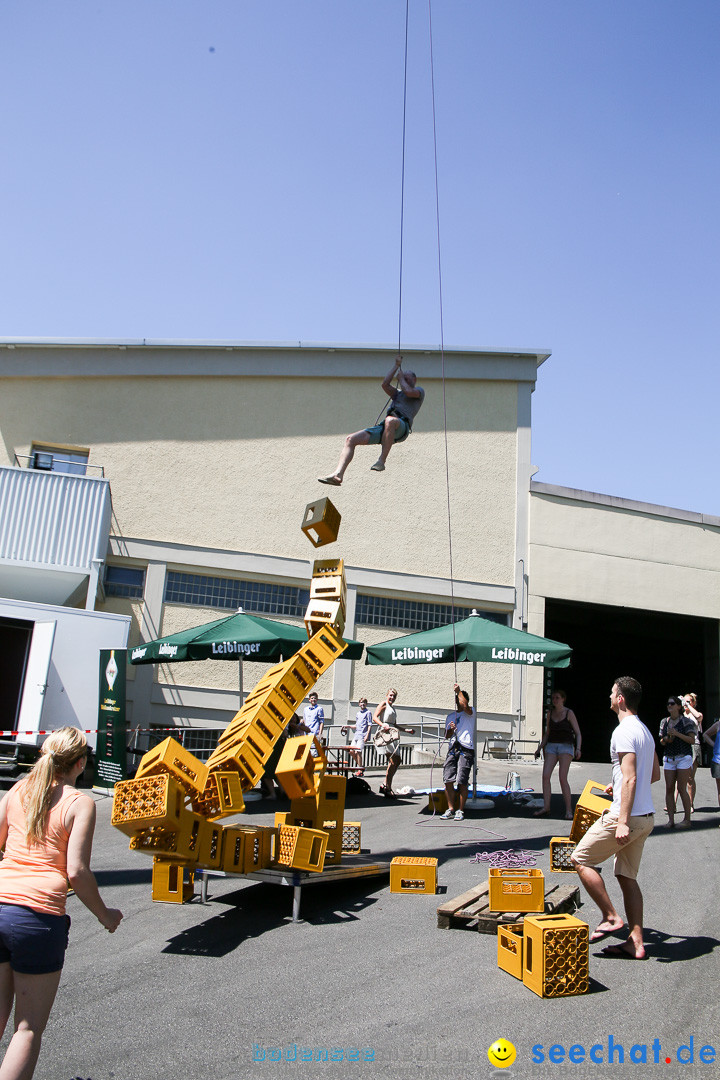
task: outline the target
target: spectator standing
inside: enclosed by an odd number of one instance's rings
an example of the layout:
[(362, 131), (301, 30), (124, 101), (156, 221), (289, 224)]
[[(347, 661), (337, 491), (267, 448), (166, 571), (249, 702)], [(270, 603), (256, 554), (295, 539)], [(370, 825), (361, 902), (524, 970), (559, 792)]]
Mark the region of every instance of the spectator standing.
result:
[(87, 762), (87, 746), (83, 733), (68, 726), (52, 733), (43, 745), (39, 758), (28, 777), (15, 785), (0, 802), (0, 845), (5, 845), (5, 856), (0, 865), (0, 1035), (4, 1030), (15, 1002), (14, 1031), (0, 1069), (3, 1080), (31, 1080), (40, 1051), (42, 1037), (59, 985), (67, 945), (70, 920), (65, 913), (68, 882), (81, 901), (110, 933), (116, 930), (123, 916), (119, 910), (106, 908), (89, 865), (96, 814), (94, 800), (74, 787)]

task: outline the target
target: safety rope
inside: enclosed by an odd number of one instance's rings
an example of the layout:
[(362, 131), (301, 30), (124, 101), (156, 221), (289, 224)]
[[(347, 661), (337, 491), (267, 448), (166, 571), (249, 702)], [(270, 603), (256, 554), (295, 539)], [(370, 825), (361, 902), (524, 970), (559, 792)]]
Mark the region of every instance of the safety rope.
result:
[(451, 591), (451, 622), (453, 634), (454, 682), (458, 683), (455, 626), (455, 605), (450, 486), (448, 439), (444, 333), (440, 214), (437, 138), (436, 101), (434, 65), (432, 9), (432, 0), (428, 0), (432, 117), (434, 163), (435, 199), (437, 249), (437, 263), (439, 298), (440, 344), (443, 399), (444, 440), (445, 462), (450, 585)]

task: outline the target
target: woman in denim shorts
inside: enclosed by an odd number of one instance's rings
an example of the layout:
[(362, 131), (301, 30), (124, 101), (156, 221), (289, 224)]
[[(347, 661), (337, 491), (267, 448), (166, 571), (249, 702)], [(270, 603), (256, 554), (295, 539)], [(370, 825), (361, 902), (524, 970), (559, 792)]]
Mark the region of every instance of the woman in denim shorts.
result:
[(547, 714), (545, 731), (541, 742), (534, 755), (536, 759), (544, 752), (544, 757), (542, 781), (544, 805), (542, 810), (536, 811), (534, 816), (539, 817), (549, 816), (551, 800), (551, 776), (555, 767), (559, 762), (559, 776), (561, 789), (565, 805), (565, 820), (572, 820), (573, 816), (568, 775), (571, 762), (580, 758), (581, 754), (582, 737), (577, 720), (573, 711), (566, 707), (566, 693), (562, 690), (555, 690), (552, 695), (552, 707)]
[(15, 1001), (14, 1032), (0, 1069), (4, 1080), (29, 1080), (33, 1075), (40, 1049), (42, 1036), (59, 986), (70, 922), (65, 909), (68, 879), (78, 897), (109, 932), (114, 932), (123, 917), (121, 911), (105, 907), (89, 865), (96, 812), (94, 800), (74, 787), (87, 762), (87, 747), (84, 735), (75, 728), (63, 728), (51, 734), (43, 745), (40, 756), (29, 776), (15, 785), (0, 802), (0, 846), (5, 845), (5, 856), (0, 865), (0, 1037), (4, 1031)]
[(692, 754), (696, 736), (696, 726), (694, 721), (683, 715), (683, 703), (679, 697), (669, 696), (667, 702), (669, 716), (663, 719), (660, 724), (659, 739), (663, 754), (663, 764), (666, 792), (666, 808), (668, 815), (668, 827), (675, 828), (676, 788), (681, 800), (684, 812), (684, 819), (677, 827), (686, 828), (691, 825), (691, 798), (688, 785), (692, 775)]

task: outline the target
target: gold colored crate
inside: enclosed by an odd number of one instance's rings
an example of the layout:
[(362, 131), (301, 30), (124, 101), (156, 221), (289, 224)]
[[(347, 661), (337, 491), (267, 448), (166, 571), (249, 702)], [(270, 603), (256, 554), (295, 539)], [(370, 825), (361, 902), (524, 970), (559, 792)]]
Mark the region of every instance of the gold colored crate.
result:
[(550, 841), (550, 864), (551, 872), (558, 873), (576, 873), (576, 869), (571, 862), (571, 856), (577, 844), (567, 837), (553, 837)]
[[(574, 813), (570, 834), (570, 839), (576, 843), (580, 840), (587, 830), (599, 819), (603, 812), (611, 807), (612, 799), (605, 794), (606, 785), (588, 780), (578, 800)], [(601, 795), (594, 794), (597, 790)]]
[(361, 822), (354, 822), (344, 821), (342, 828), (342, 854), (360, 854), (361, 850)]
[(127, 835), (132, 836), (139, 830), (153, 826), (171, 830), (179, 828), (184, 808), (186, 793), (184, 787), (168, 774), (148, 776), (140, 779), (121, 781), (115, 785), (111, 819), (112, 824)]
[(397, 893), (407, 893), (434, 894), (437, 890), (437, 872), (438, 862), (437, 858), (423, 857), (409, 857), (404, 856), (392, 858), (390, 868), (390, 891)]
[(526, 916), (524, 920), (524, 954), (523, 983), (540, 997), (570, 996), (587, 992), (589, 985), (589, 928), (587, 924), (573, 916), (565, 914)]
[(153, 859), (152, 878), (152, 901), (181, 904), (190, 901), (194, 895), (194, 873), (192, 869), (176, 861), (165, 860), (155, 855)]
[(520, 980), (523, 978), (523, 955), (524, 945), (523, 922), (515, 923), (499, 924), (498, 929), (497, 954), (498, 967)]
[(544, 912), (544, 876), (542, 871), (538, 869), (516, 870), (493, 868), (489, 869), (489, 910), (497, 912)]
[(341, 519), (340, 513), (327, 496), (307, 505), (304, 514), (301, 528), (315, 548), (333, 543), (337, 540)]
[(135, 779), (140, 779), (147, 776), (170, 773), (190, 794), (200, 794), (204, 788), (207, 779), (208, 767), (189, 751), (172, 738), (168, 738), (142, 757)]
[(323, 830), (308, 829), (289, 825), (279, 825), (277, 832), (277, 838), (275, 848), (275, 864), (312, 872), (323, 872), (329, 835)]

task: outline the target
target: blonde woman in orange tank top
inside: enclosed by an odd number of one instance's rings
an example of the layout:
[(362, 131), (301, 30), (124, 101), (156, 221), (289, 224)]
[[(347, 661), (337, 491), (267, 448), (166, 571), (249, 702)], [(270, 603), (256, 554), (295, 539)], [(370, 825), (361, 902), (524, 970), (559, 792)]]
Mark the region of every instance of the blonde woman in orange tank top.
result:
[(74, 787), (87, 762), (87, 745), (83, 734), (71, 726), (54, 732), (45, 741), (39, 759), (29, 776), (14, 786), (0, 802), (0, 844), (6, 851), (0, 866), (0, 1037), (5, 1029), (15, 1002), (14, 1033), (0, 1068), (0, 1080), (30, 1080), (35, 1070), (44, 1031), (60, 981), (70, 921), (64, 912), (68, 880), (80, 900), (112, 934), (123, 917), (119, 910), (106, 908), (89, 867), (96, 813), (94, 800)]

